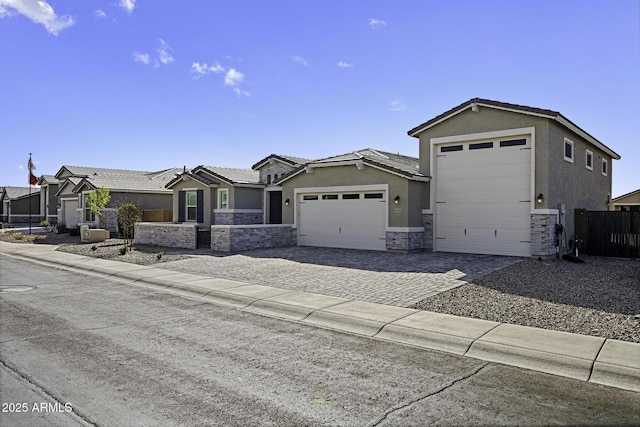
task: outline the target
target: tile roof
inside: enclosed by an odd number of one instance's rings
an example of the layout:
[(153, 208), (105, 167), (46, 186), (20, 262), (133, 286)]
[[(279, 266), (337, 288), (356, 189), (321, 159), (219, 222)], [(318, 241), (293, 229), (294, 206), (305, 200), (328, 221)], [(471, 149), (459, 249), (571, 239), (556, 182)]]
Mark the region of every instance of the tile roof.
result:
[[(428, 179), (431, 177), (419, 171), (419, 159), (414, 157), (368, 148), (313, 161), (307, 164), (311, 166), (316, 165), (329, 165), (333, 163), (352, 162), (362, 161), (366, 165), (375, 166), (384, 170), (395, 173), (410, 179)], [(277, 183), (283, 182), (304, 170), (306, 166), (302, 165), (295, 170), (281, 178)]]
[(292, 166), (299, 166), (307, 163), (313, 161), (310, 159), (302, 158), (298, 157), (283, 155), (274, 154), (270, 154), (270, 155), (259, 161), (252, 166), (252, 169), (256, 169), (264, 165), (268, 161), (273, 158), (279, 160)]
[(2, 194), (4, 195), (3, 199), (12, 200), (22, 198), (26, 196), (37, 194), (40, 192), (39, 188), (20, 187), (10, 186), (5, 186)]
[(417, 137), (418, 134), (444, 120), (469, 108), (473, 108), (474, 105), (513, 111), (552, 119), (558, 122), (565, 127), (580, 135), (615, 159), (620, 159), (619, 155), (565, 117), (560, 113), (553, 110), (508, 103), (481, 98), (473, 98), (411, 129), (407, 132), (409, 136)]
[(174, 178), (176, 174), (183, 170), (180, 168), (172, 168), (159, 171), (143, 171), (116, 169), (85, 167), (69, 166), (62, 166), (73, 175), (74, 180), (68, 179), (76, 185), (75, 191), (85, 184), (95, 188), (105, 187), (111, 190), (144, 191), (165, 191), (165, 185)]
[(260, 184), (260, 173), (251, 169), (230, 168), (213, 166), (198, 166), (191, 172), (196, 173), (200, 171), (207, 173), (216, 178), (223, 180), (232, 184)]

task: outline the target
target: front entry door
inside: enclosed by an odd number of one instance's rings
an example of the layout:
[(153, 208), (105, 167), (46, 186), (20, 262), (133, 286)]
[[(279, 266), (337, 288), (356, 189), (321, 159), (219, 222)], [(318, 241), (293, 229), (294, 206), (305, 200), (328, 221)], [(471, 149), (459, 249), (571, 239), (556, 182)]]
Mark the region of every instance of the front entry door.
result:
[(282, 224), (282, 191), (269, 191), (269, 224)]

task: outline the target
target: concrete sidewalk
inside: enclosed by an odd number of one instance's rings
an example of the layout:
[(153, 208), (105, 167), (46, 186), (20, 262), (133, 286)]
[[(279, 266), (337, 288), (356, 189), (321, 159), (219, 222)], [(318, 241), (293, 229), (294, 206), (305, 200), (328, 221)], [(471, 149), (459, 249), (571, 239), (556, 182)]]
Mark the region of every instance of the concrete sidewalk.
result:
[(0, 253), (61, 267), (125, 283), (232, 307), (255, 313), (354, 334), (471, 357), (633, 391), (640, 392), (640, 344), (602, 338), (467, 318), (324, 295), (253, 284), (182, 272), (174, 272), (150, 266), (145, 266), (58, 252), (51, 246), (0, 242)]

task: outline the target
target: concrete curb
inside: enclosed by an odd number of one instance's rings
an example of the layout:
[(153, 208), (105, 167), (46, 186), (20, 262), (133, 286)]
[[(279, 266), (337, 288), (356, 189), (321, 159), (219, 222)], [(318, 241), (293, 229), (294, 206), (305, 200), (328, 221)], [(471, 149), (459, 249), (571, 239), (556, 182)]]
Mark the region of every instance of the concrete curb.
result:
[(39, 249), (32, 250), (25, 245), (0, 242), (0, 252), (16, 257), (84, 272), (167, 293), (236, 308), (250, 312), (344, 332), (420, 347), (533, 370), (632, 391), (640, 392), (640, 344), (609, 339), (494, 322), (314, 294), (166, 270), (156, 267), (143, 266)]

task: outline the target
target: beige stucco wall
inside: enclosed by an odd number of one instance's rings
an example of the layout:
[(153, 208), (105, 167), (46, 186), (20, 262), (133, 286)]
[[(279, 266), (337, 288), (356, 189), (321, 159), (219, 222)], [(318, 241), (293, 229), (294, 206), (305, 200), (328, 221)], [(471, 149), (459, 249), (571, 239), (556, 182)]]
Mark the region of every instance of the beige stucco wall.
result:
[(179, 201), (178, 192), (189, 189), (204, 190), (203, 199), (204, 208), (203, 211), (203, 218), (204, 224), (211, 224), (212, 212), (212, 208), (215, 197), (216, 188), (212, 188), (192, 179), (186, 179), (188, 180), (183, 180), (177, 183), (172, 187), (173, 191), (172, 210), (173, 208), (173, 221), (178, 223), (179, 215)]
[[(388, 198), (389, 214), (389, 227), (421, 227), (421, 211), (420, 207), (423, 190), (426, 184), (421, 182), (412, 182), (405, 178), (368, 166), (361, 170), (357, 169), (355, 165), (346, 165), (330, 167), (318, 167), (313, 169), (313, 173), (303, 172), (282, 183), (283, 193), (283, 201), (290, 200), (289, 206), (283, 206), (283, 223), (288, 224), (294, 223), (294, 188), (330, 187), (387, 184), (389, 188)], [(400, 203), (396, 205), (392, 202), (396, 195), (400, 195)]]
[[(420, 171), (431, 176), (431, 147), (430, 140), (433, 138), (517, 129), (531, 127), (535, 127), (536, 141), (536, 166), (540, 173), (536, 175), (535, 187), (547, 189), (545, 178), (548, 166), (545, 159), (547, 152), (548, 124), (547, 119), (483, 107), (480, 107), (478, 112), (474, 112), (468, 109), (430, 128), (419, 135), (419, 145)], [(423, 198), (423, 209), (430, 209), (430, 186), (426, 188)]]
[(232, 204), (231, 209), (262, 209), (263, 197), (263, 188), (235, 187), (235, 189), (230, 191), (230, 197), (233, 190), (233, 197), (230, 198)]
[[(612, 174), (613, 170), (611, 157), (574, 133), (554, 122), (550, 122), (548, 137), (548, 188), (535, 193), (542, 192), (545, 196), (544, 208), (556, 209), (559, 204), (564, 204), (566, 213), (565, 224), (565, 231), (567, 236), (574, 235), (574, 215), (575, 209), (584, 209), (592, 211), (602, 211), (609, 210), (607, 203), (611, 198)], [(564, 160), (564, 141), (565, 137), (573, 141), (574, 151), (574, 163)], [(586, 168), (586, 149), (593, 151), (593, 171)], [(605, 177), (601, 172), (603, 157), (608, 163), (608, 172)], [(540, 174), (541, 170), (537, 168), (537, 174)]]
[[(549, 119), (525, 114), (506, 111), (481, 106), (477, 113), (468, 109), (419, 134), (420, 154), (420, 171), (431, 175), (430, 164), (431, 149), (430, 142), (432, 138), (525, 128), (531, 127), (535, 128), (535, 147), (534, 196), (543, 193), (545, 202), (536, 205), (536, 209), (557, 209), (560, 203), (564, 204), (566, 215), (565, 222), (567, 235), (574, 234), (573, 221), (574, 209), (607, 210), (606, 199), (610, 197), (613, 168), (612, 159), (602, 151), (555, 121)], [(574, 142), (574, 162), (570, 163), (564, 160), (564, 140), (565, 136)], [(593, 151), (593, 170), (588, 170), (585, 166), (586, 149)], [(423, 205), (424, 209), (430, 209), (430, 187), (424, 191)], [(604, 177), (601, 172), (601, 158), (608, 159), (608, 174)]]
[(611, 209), (614, 210), (621, 210), (621, 206), (634, 207), (636, 210), (640, 204), (640, 191), (632, 193), (624, 197), (619, 197), (615, 202), (615, 206), (612, 202)]

